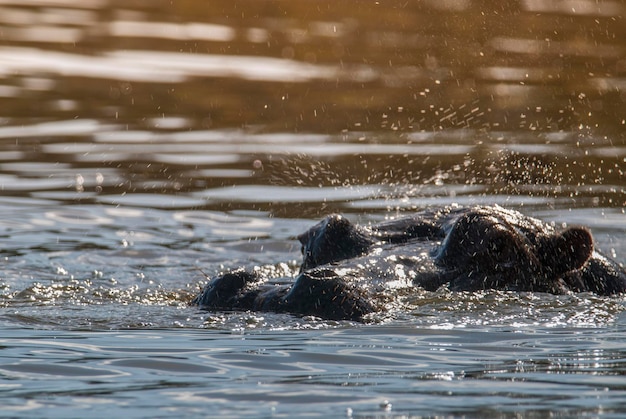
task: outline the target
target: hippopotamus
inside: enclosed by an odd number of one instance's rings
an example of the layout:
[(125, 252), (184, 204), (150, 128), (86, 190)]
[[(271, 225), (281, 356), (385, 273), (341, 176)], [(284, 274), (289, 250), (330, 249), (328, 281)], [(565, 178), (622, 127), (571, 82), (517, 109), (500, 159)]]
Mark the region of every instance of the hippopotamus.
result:
[(572, 226), (559, 229), (540, 220), (497, 206), (479, 206), (467, 208), (450, 206), (422, 211), (413, 215), (367, 226), (355, 225), (342, 215), (330, 215), (297, 237), (302, 246), (302, 264), (294, 280), (286, 284), (273, 282), (256, 272), (241, 269), (225, 273), (212, 279), (191, 303), (210, 310), (265, 311), (317, 316), (324, 319), (363, 321), (366, 315), (385, 309), (385, 302), (391, 300), (398, 289), (435, 291), (443, 287), (453, 291), (475, 292), (482, 290), (495, 290), (559, 294), (585, 292), (608, 295), (626, 292), (626, 272), (621, 265), (601, 254), (595, 247), (591, 232), (586, 227)]

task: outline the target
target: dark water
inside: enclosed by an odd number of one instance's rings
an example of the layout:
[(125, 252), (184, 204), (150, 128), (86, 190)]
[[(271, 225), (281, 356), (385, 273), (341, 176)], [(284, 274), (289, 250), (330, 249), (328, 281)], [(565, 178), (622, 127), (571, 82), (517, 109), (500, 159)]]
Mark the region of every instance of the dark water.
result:
[(623, 297), (551, 296), (539, 294), (416, 292), (401, 311), (380, 314), (367, 325), (261, 313), (206, 313), (186, 305), (211, 275), (236, 266), (254, 267), (277, 277), (290, 277), (298, 268), (299, 248), (293, 238), (327, 213), (340, 211), (359, 223), (375, 222), (433, 205), (499, 204), (551, 222), (589, 225), (599, 248), (619, 262), (626, 263), (626, 94), (626, 7), (622, 1), (492, 1), (448, 0), (403, 2), (267, 1), (0, 0), (0, 388), (2, 417), (296, 417), (622, 417), (626, 412), (626, 312)]

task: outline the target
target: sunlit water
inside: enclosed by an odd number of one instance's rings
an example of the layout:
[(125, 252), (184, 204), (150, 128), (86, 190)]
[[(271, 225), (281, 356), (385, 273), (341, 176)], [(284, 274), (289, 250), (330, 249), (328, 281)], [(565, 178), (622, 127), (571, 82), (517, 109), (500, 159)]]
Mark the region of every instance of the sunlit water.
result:
[(553, 223), (589, 225), (599, 248), (620, 263), (626, 263), (625, 129), (626, 43), (623, 3), (614, 1), (518, 1), (501, 5), (487, 1), (353, 2), (180, 1), (121, 4), (112, 0), (0, 1), (0, 387), (3, 417), (330, 417), (575, 417), (622, 417), (626, 412), (626, 313), (623, 296), (517, 294), (501, 292), (464, 293), (411, 291), (394, 310), (376, 315), (365, 324), (265, 313), (204, 312), (187, 304), (213, 274), (242, 266), (288, 281), (297, 271), (301, 251), (295, 237), (329, 212), (341, 212), (357, 223), (374, 223), (432, 205), (500, 204)]

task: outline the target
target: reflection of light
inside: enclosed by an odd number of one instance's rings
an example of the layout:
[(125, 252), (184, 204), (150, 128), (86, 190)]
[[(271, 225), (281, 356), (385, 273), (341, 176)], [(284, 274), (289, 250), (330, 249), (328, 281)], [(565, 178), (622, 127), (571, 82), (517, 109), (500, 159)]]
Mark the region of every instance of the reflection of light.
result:
[(113, 127), (104, 125), (95, 120), (83, 119), (76, 120), (45, 122), (30, 125), (8, 126), (0, 127), (0, 138), (26, 137), (31, 136), (76, 136), (91, 135), (101, 130), (105, 130)]
[(250, 80), (284, 82), (306, 82), (311, 80), (366, 79), (376, 77), (375, 73), (363, 71), (363, 67), (343, 69), (338, 66), (318, 65), (287, 59), (263, 57), (178, 53), (172, 52), (130, 51), (117, 51), (101, 56), (89, 56), (59, 52), (47, 51), (31, 48), (18, 48), (6, 47), (0, 49), (0, 74), (9, 74), (13, 72), (46, 73), (54, 73), (66, 76), (92, 77), (128, 81), (157, 82), (171, 83), (184, 81), (191, 77), (229, 77)]
[(156, 68), (134, 63), (128, 63), (118, 59), (106, 57), (91, 57), (74, 54), (41, 50), (32, 48), (15, 48), (7, 47), (0, 49), (0, 74), (8, 74), (12, 72), (27, 72), (54, 73), (67, 76), (76, 76), (123, 80), (127, 81), (182, 82), (186, 77), (181, 72), (162, 68)]
[(337, 22), (332, 22), (314, 21), (309, 24), (309, 29), (312, 34), (315, 35), (332, 38), (339, 38), (346, 35), (347, 32), (344, 24)]
[(532, 91), (536, 90), (536, 88), (531, 87), (523, 85), (501, 84), (493, 86), (492, 93), (498, 96), (506, 97), (517, 96), (521, 96), (528, 95)]
[(0, 85), (0, 97), (16, 97), (20, 95), (21, 89), (17, 87), (13, 86)]
[(83, 33), (83, 29), (54, 27), (38, 26), (37, 27), (21, 28), (7, 28), (3, 29), (3, 38), (13, 40), (36, 42), (69, 43), (75, 43), (80, 41)]
[(109, 27), (112, 35), (118, 37), (132, 37), (163, 38), (179, 40), (197, 40), (220, 41), (225, 42), (232, 41), (235, 37), (235, 30), (230, 27), (222, 25), (198, 23), (176, 24), (176, 23), (128, 21), (117, 21), (111, 23)]
[(460, 11), (467, 10), (471, 5), (470, 0), (428, 0), (429, 6), (439, 10)]
[(180, 117), (165, 117), (163, 116), (158, 118), (153, 118), (146, 121), (148, 124), (154, 128), (165, 129), (182, 129), (190, 127), (190, 121), (188, 118)]
[(603, 92), (613, 91), (618, 92), (622, 92), (626, 91), (626, 80), (618, 78), (604, 77), (600, 77), (596, 78), (592, 78), (590, 81), (590, 84), (595, 87), (598, 91)]
[(620, 3), (615, 1), (603, 1), (603, 2), (584, 0), (522, 0), (522, 7), (531, 12), (553, 13), (577, 15), (596, 16), (619, 16), (622, 12), (622, 7)]
[(550, 78), (550, 75), (557, 72), (557, 70), (550, 71), (549, 69), (536, 68), (534, 69), (524, 68), (506, 67), (498, 66), (491, 67), (477, 68), (476, 73), (477, 77), (488, 80), (509, 81), (517, 81), (540, 82)]
[[(81, 2), (80, 6), (70, 1), (64, 2), (59, 0), (55, 1), (25, 1), (14, 2), (22, 6), (30, 4), (52, 6), (67, 5), (73, 8), (60, 10), (48, 9), (44, 12), (37, 10), (28, 10), (0, 7), (0, 21), (7, 25), (2, 30), (2, 39), (23, 42), (71, 43), (79, 42), (84, 35), (85, 27), (90, 28), (95, 25), (97, 16), (94, 12), (86, 10), (75, 10), (76, 6), (89, 8), (89, 2)], [(0, 1), (3, 5), (6, 1)]]
[(25, 89), (33, 91), (48, 91), (53, 89), (56, 84), (54, 80), (48, 78), (32, 77), (24, 77), (21, 81)]
[(596, 57), (620, 57), (622, 53), (622, 48), (617, 45), (599, 44), (595, 42), (584, 41), (580, 40), (565, 42), (552, 41), (548, 39), (544, 40), (539, 40), (519, 38), (497, 37), (491, 40), (490, 44), (495, 50), (512, 53), (529, 54), (546, 55), (551, 54), (560, 56), (565, 55)]
[[(80, 10), (75, 9), (83, 6), (83, 2), (79, 5), (74, 1), (68, 1), (66, 4), (72, 8), (60, 9), (46, 9), (45, 12), (36, 8), (30, 9), (16, 9), (4, 6), (0, 7), (0, 21), (12, 26), (56, 25), (81, 26), (85, 26), (90, 27), (96, 23), (97, 15), (94, 11)], [(16, 0), (17, 5), (24, 6), (27, 1), (22, 1)], [(6, 0), (0, 0), (0, 4), (6, 4)], [(48, 0), (48, 6), (52, 6)]]
[[(230, 143), (222, 143), (180, 144), (160, 140), (169, 138), (169, 133), (160, 134), (152, 132), (147, 133), (137, 132), (133, 134), (123, 132), (121, 138), (128, 138), (128, 144), (121, 143), (115, 147), (115, 151), (146, 154), (150, 152), (155, 153), (196, 154), (200, 153), (213, 154), (230, 154), (234, 155), (249, 154), (281, 154), (285, 153), (304, 154), (315, 156), (328, 156), (355, 155), (366, 152), (370, 155), (413, 155), (422, 156), (427, 155), (436, 156), (457, 155), (471, 152), (474, 147), (463, 145), (423, 145), (377, 144), (366, 145), (356, 144), (343, 144), (327, 143), (322, 148), (319, 144), (297, 143), (292, 144), (274, 143), (258, 143), (252, 138)], [(80, 143), (54, 143), (42, 144), (42, 148), (51, 153), (63, 153), (69, 147), (77, 153), (83, 153), (106, 152), (110, 150), (110, 144)], [(140, 138), (152, 138), (154, 142), (142, 142)], [(0, 137), (6, 137), (5, 131), (0, 129)]]
[(286, 82), (303, 82), (315, 79), (327, 79), (336, 77), (338, 71), (335, 67), (318, 65), (286, 59), (265, 57), (222, 55), (177, 53), (172, 52), (134, 51), (114, 51), (110, 56), (136, 68), (147, 68), (151, 67), (168, 71), (178, 71), (186, 75), (213, 77), (232, 77), (250, 80)]
[(1, 5), (2, 4), (25, 6), (67, 7), (86, 9), (102, 9), (109, 0), (83, 0), (79, 1), (73, 0), (0, 0)]
[(263, 43), (268, 41), (270, 36), (268, 31), (264, 29), (258, 28), (251, 28), (246, 31), (247, 36), (247, 40), (254, 43)]
[(370, 198), (376, 196), (381, 190), (376, 186), (362, 186), (357, 188), (347, 187), (324, 187), (320, 188), (314, 187), (293, 187), (271, 186), (244, 185), (240, 186), (228, 187), (210, 189), (193, 194), (195, 198), (203, 198), (209, 201), (220, 202), (267, 202), (268, 196), (271, 196), (274, 202), (281, 203), (300, 202), (319, 202), (323, 200), (326, 202), (337, 202), (348, 201), (357, 198)]

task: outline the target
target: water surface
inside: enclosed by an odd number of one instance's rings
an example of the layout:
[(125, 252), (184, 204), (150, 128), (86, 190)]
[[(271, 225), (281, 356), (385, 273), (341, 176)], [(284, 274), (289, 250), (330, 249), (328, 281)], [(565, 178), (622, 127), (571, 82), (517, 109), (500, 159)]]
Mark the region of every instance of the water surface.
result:
[(617, 1), (515, 1), (506, 3), (461, 0), (363, 3), (326, 1), (155, 1), (151, 2), (0, 0), (0, 387), (4, 417), (147, 417), (289, 417), (298, 416), (391, 417), (621, 417), (626, 413), (624, 392), (626, 321), (623, 296), (517, 294), (498, 292), (462, 293), (413, 291), (401, 308), (373, 317), (367, 325), (265, 313), (232, 313), (199, 311), (187, 304), (213, 274), (242, 265), (285, 280), (297, 273), (300, 249), (295, 237), (329, 212), (341, 212), (354, 222), (368, 224), (438, 205), (501, 205), (561, 225), (582, 224), (591, 227), (598, 249), (626, 264), (626, 205), (625, 6)]

